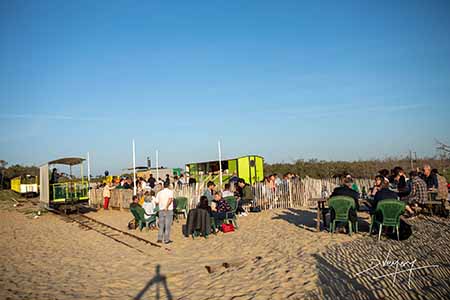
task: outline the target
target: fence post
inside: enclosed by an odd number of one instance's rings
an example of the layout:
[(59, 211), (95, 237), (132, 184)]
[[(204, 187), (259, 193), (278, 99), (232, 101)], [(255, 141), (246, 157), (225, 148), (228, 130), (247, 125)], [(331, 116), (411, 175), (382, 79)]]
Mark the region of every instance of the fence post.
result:
[(291, 181), (290, 179), (286, 182), (288, 182), (289, 198), (290, 204), (290, 208), (291, 208), (295, 207), (293, 206), (292, 195), (292, 188)]

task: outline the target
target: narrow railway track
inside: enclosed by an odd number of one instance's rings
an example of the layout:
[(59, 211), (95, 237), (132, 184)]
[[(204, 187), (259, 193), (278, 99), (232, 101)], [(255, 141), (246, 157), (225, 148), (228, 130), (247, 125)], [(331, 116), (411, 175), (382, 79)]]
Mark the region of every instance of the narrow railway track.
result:
[(116, 242), (133, 249), (145, 255), (150, 255), (148, 246), (150, 246), (162, 249), (166, 251), (170, 251), (170, 249), (168, 248), (133, 234), (114, 227), (90, 217), (79, 213), (71, 215), (65, 214), (57, 210), (51, 209), (47, 209), (50, 211), (58, 215), (62, 218), (67, 222), (73, 222), (78, 224), (82, 227), (88, 230), (92, 230), (98, 233), (115, 241)]

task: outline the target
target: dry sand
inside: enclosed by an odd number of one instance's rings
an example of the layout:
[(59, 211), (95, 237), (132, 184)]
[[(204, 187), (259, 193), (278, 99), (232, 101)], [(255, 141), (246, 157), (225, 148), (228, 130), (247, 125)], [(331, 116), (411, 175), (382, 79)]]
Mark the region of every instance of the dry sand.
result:
[[(377, 244), (375, 237), (364, 234), (355, 235), (319, 233), (313, 233), (315, 212), (306, 210), (288, 209), (267, 211), (238, 219), (240, 227), (236, 232), (203, 238), (186, 238), (181, 234), (183, 219), (172, 227), (172, 244), (168, 245), (170, 251), (143, 244), (144, 254), (120, 244), (91, 230), (85, 230), (75, 223), (68, 223), (55, 214), (46, 214), (36, 219), (17, 211), (0, 211), (0, 299), (381, 299), (441, 299), (450, 293), (450, 254), (449, 249), (450, 221), (437, 218), (420, 218), (413, 221), (414, 234), (409, 240), (399, 242), (385, 239)], [(354, 277), (357, 273), (369, 266), (368, 258), (375, 257), (382, 259), (384, 254), (390, 248), (398, 259), (417, 258), (417, 265), (438, 264), (439, 268), (425, 269), (413, 277), (412, 288), (408, 289), (405, 274), (400, 275), (395, 285), (388, 279), (375, 280), (368, 276)], [(131, 214), (125, 211), (101, 211), (87, 214), (91, 217), (124, 230)], [(133, 233), (155, 242), (157, 231), (133, 231)]]

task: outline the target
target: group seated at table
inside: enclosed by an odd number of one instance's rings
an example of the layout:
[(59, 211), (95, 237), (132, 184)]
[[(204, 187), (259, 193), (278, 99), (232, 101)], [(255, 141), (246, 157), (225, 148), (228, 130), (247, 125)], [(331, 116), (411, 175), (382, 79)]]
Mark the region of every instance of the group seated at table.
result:
[[(228, 201), (222, 197), (222, 193), (219, 191), (214, 193), (213, 199), (210, 206), (208, 197), (205, 195), (201, 196), (197, 208), (190, 211), (187, 221), (187, 234), (193, 234), (196, 230), (206, 237), (213, 229), (214, 233), (218, 232), (225, 220), (235, 217), (235, 208), (233, 209)], [(207, 214), (203, 213), (207, 211)], [(234, 200), (234, 196), (232, 196)]]
[(145, 227), (151, 229), (156, 229), (157, 223), (158, 206), (155, 202), (154, 192), (145, 195), (143, 201), (142, 205), (140, 205), (140, 199), (137, 195), (133, 195), (132, 202), (130, 205), (130, 212), (132, 213), (136, 227), (141, 230)]
[[(441, 209), (445, 211), (445, 205), (447, 201), (448, 194), (447, 183), (444, 177), (438, 174), (437, 170), (432, 170), (429, 164), (425, 164), (421, 175), (416, 171), (411, 171), (407, 180), (404, 170), (400, 167), (394, 168), (389, 176), (389, 171), (383, 170), (376, 176), (374, 186), (370, 189), (365, 202), (369, 208), (369, 212), (373, 219), (379, 223), (383, 221), (383, 216), (378, 204), (383, 201), (398, 201), (403, 204), (399, 211), (404, 213), (406, 218), (415, 217), (418, 212), (422, 211), (426, 208), (429, 209), (430, 205), (439, 205)], [(335, 218), (335, 214), (333, 206), (337, 198), (342, 199), (342, 196), (348, 197), (354, 201), (348, 211), (347, 220), (353, 224), (353, 228), (357, 227), (357, 212), (359, 209), (359, 202), (360, 194), (355, 189), (352, 177), (348, 175), (343, 178), (341, 186), (335, 188), (330, 197), (330, 214), (330, 229)]]

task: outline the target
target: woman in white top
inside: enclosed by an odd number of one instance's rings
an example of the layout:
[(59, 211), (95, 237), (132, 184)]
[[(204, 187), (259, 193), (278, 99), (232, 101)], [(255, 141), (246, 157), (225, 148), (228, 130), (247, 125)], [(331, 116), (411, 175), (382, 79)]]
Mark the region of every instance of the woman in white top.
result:
[(103, 207), (106, 211), (108, 209), (110, 197), (111, 197), (111, 193), (110, 191), (115, 188), (115, 187), (111, 185), (113, 184), (110, 182), (106, 184), (105, 185), (103, 189), (104, 204)]

